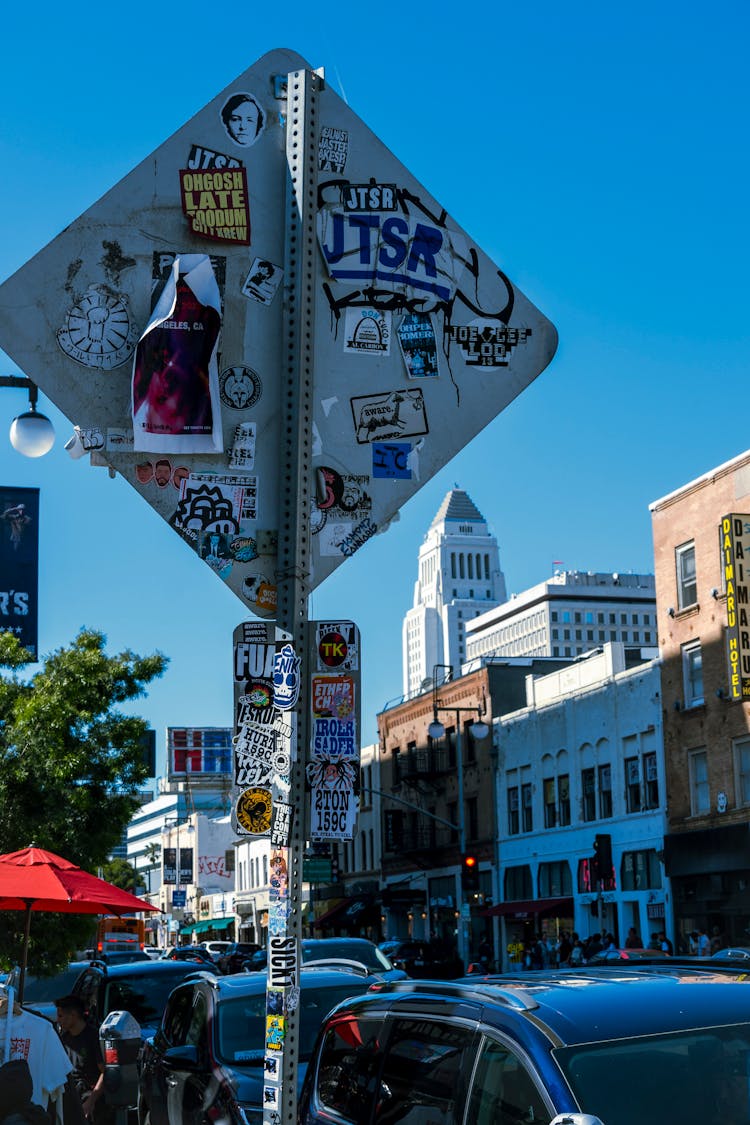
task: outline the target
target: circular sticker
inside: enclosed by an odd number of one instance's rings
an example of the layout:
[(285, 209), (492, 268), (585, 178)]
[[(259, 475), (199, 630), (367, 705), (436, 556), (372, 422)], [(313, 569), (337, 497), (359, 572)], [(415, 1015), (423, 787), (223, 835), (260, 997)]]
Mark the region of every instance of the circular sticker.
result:
[(258, 787), (253, 787), (244, 791), (240, 796), (237, 802), (236, 809), (237, 822), (250, 834), (262, 835), (270, 831), (272, 815), (272, 796), (270, 790)]
[(254, 406), (260, 398), (262, 393), (262, 382), (259, 375), (249, 367), (242, 365), (238, 365), (227, 368), (221, 372), (219, 378), (220, 395), (224, 404), (233, 409), (244, 410)]
[(321, 639), (318, 646), (318, 652), (321, 663), (327, 667), (338, 667), (346, 661), (348, 654), (348, 645), (342, 634), (337, 631), (332, 631), (325, 634)]
[(248, 682), (243, 693), (244, 700), (249, 708), (258, 711), (264, 710), (273, 706), (274, 698), (274, 691), (273, 682), (269, 679), (257, 679)]
[(277, 748), (274, 752), (272, 758), (272, 767), (275, 774), (288, 775), (291, 765), (291, 759), (288, 751)]

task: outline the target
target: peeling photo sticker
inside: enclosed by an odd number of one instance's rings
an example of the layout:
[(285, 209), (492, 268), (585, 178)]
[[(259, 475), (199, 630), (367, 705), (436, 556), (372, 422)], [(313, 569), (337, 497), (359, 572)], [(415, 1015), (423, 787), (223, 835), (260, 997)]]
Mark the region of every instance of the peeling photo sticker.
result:
[(494, 367), (507, 367), (514, 348), (525, 343), (531, 335), (531, 329), (510, 328), (498, 320), (481, 320), (477, 319), (466, 325), (449, 325), (449, 340), (462, 348), (467, 366)]
[(285, 802), (274, 800), (271, 833), (271, 847), (287, 847), (290, 841), (293, 813), (293, 806)]
[(357, 441), (360, 444), (417, 436), (428, 433), (424, 397), (420, 389), (387, 391), (365, 396), (358, 396), (350, 399)]
[(266, 992), (266, 1015), (285, 1015), (284, 995), (284, 991), (280, 989), (268, 988)]
[(412, 479), (412, 473), (410, 462), (410, 456), (412, 449), (411, 443), (385, 443), (377, 442), (372, 444), (372, 472), (373, 478), (386, 479)]
[(279, 1060), (277, 1056), (273, 1055), (265, 1055), (263, 1065), (264, 1073), (264, 1077), (273, 1081), (280, 1077)]
[(350, 354), (365, 354), (386, 356), (390, 354), (390, 344), (392, 321), (392, 311), (370, 308), (347, 308), (345, 311), (343, 352)]
[(320, 171), (333, 172), (337, 174), (343, 174), (348, 156), (349, 142), (349, 135), (347, 130), (328, 126), (322, 126), (318, 149), (318, 167)]
[(192, 144), (185, 167), (191, 170), (223, 169), (242, 168), (241, 161), (235, 158), (196, 144)]
[(290, 710), (295, 707), (299, 696), (300, 686), (299, 670), (301, 663), (301, 658), (297, 656), (291, 644), (287, 643), (275, 654), (273, 679), (274, 685), (274, 704), (282, 710)]
[(237, 365), (224, 369), (219, 376), (219, 382), (220, 396), (223, 403), (231, 409), (244, 410), (251, 408), (258, 402), (262, 393), (262, 382), (258, 374), (249, 367), (242, 365)]
[(301, 990), (299, 985), (296, 985), (289, 988), (286, 993), (286, 1009), (287, 1013), (294, 1012), (298, 1007), (301, 995)]
[[(171, 279), (175, 259), (180, 256), (178, 252), (162, 251), (153, 251), (152, 259), (151, 308), (155, 308), (165, 286)], [(218, 287), (221, 313), (223, 318), (224, 299), (226, 278), (226, 256), (209, 253), (208, 257)]]
[(231, 95), (223, 105), (220, 114), (222, 123), (228, 137), (233, 143), (242, 148), (248, 148), (255, 144), (262, 134), (266, 121), (266, 115), (259, 103), (253, 95), (243, 90)]
[(359, 630), (351, 621), (333, 622), (315, 622), (315, 641), (319, 671), (333, 668), (342, 672), (359, 670)]
[(266, 1016), (266, 1048), (269, 1050), (282, 1051), (286, 1030), (286, 1021), (283, 1017), (277, 1016)]
[(345, 675), (313, 675), (311, 681), (311, 705), (312, 713), (315, 718), (333, 717), (341, 719), (346, 719), (353, 715), (355, 710), (355, 686), (353, 678)]
[(100, 370), (111, 370), (125, 363), (132, 355), (138, 340), (138, 331), (133, 321), (127, 296), (113, 291), (108, 284), (92, 284), (82, 293), (76, 296), (56, 336), (58, 345), (67, 356), (81, 365)]
[(214, 572), (225, 580), (231, 572), (233, 564), (229, 548), (229, 540), (227, 536), (217, 532), (200, 532), (198, 536), (196, 548), (199, 555)]
[(438, 376), (438, 355), (434, 329), (429, 315), (413, 313), (405, 316), (397, 330), (401, 351), (409, 378), (418, 379)]
[(257, 301), (264, 305), (270, 305), (278, 290), (283, 276), (283, 271), (280, 267), (265, 259), (255, 258), (241, 290), (244, 295)]
[(225, 171), (214, 171), (196, 172), (183, 168), (179, 173), (183, 214), (187, 218), (190, 232), (199, 237), (215, 241), (236, 243), (242, 245), (250, 245), (250, 218), (246, 168), (240, 167)]
[(253, 787), (241, 792), (236, 805), (236, 815), (237, 821), (246, 832), (252, 835), (265, 835), (270, 832), (272, 807), (272, 796), (268, 788), (258, 787)]
[(283, 989), (295, 986), (297, 982), (297, 943), (294, 936), (275, 936), (271, 935), (268, 942), (268, 987)]
[(229, 456), (229, 467), (242, 471), (254, 469), (255, 455), (257, 424), (253, 422), (242, 422), (236, 426)]

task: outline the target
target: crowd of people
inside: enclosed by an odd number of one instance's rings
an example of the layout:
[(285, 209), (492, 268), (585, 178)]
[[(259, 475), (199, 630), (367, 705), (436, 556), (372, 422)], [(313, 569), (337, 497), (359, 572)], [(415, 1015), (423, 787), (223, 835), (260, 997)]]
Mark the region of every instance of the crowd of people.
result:
[[(604, 931), (596, 932), (582, 939), (576, 931), (561, 930), (558, 936), (539, 934), (532, 940), (524, 942), (521, 960), (523, 969), (539, 969), (581, 965), (587, 963), (598, 954), (608, 951), (615, 951), (619, 948), (613, 933)], [(725, 941), (718, 926), (713, 926), (710, 936), (705, 926), (685, 936), (681, 942), (679, 952), (696, 956), (710, 956), (725, 947)], [(673, 956), (675, 952), (673, 943), (664, 930), (653, 931), (645, 942), (635, 928), (631, 926), (624, 942), (624, 950), (644, 950)]]

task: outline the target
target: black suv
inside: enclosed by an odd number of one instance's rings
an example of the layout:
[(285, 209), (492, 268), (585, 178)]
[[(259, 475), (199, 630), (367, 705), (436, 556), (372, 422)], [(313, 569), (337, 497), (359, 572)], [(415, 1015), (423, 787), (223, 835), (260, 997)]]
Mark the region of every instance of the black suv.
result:
[(307, 1071), (298, 1117), (300, 1125), (429, 1122), (433, 1125), (602, 1125), (700, 1125), (750, 1121), (750, 1013), (747, 981), (741, 967), (661, 963), (528, 972), (518, 976), (469, 977), (459, 981), (408, 981), (372, 985), (367, 995), (340, 1005), (325, 1022)]
[[(109, 965), (94, 961), (82, 970), (70, 991), (82, 998), (89, 1018), (98, 1026), (110, 1012), (122, 1010), (129, 1012), (140, 1025), (143, 1039), (155, 1033), (171, 991), (188, 976), (194, 973), (198, 967), (197, 962), (156, 960), (150, 960)], [(210, 966), (200, 966), (210, 971)]]
[[(257, 974), (234, 974), (223, 978), (200, 972), (178, 986), (170, 996), (158, 1032), (144, 1045), (140, 1073), (138, 1109), (139, 1125), (167, 1125), (217, 1121), (227, 1125), (260, 1125), (263, 1118), (264, 1063), (267, 1015), (266, 975)], [(368, 984), (364, 973), (311, 966), (300, 970), (299, 1076), (301, 1080), (321, 1024), (328, 1012), (344, 999), (361, 993)]]
[(234, 942), (218, 958), (217, 964), (220, 971), (226, 974), (241, 972), (254, 953), (261, 949), (260, 944), (249, 942)]

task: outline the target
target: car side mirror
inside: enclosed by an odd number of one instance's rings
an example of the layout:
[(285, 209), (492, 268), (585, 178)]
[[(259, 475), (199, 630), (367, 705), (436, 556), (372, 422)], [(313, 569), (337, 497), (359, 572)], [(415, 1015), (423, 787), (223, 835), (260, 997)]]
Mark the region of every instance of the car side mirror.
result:
[(572, 1113), (562, 1113), (556, 1116), (550, 1121), (549, 1125), (604, 1125), (600, 1118), (594, 1115), (583, 1113), (574, 1112)]
[(202, 1069), (197, 1046), (191, 1044), (171, 1047), (166, 1050), (163, 1056), (163, 1062), (166, 1069), (196, 1071)]

